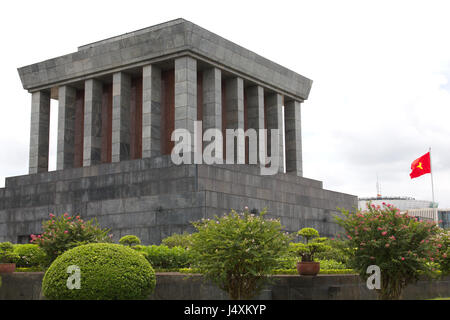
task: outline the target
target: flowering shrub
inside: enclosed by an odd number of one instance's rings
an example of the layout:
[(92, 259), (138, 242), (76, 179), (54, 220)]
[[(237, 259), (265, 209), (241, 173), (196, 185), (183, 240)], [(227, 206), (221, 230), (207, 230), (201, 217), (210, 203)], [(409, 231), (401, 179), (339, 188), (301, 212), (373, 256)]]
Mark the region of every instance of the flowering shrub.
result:
[(290, 238), (287, 234), (282, 232), (282, 225), (278, 220), (264, 219), (265, 209), (258, 215), (250, 214), (247, 207), (242, 214), (234, 211), (219, 218), (211, 219), (204, 219), (193, 224), (198, 231), (192, 235), (192, 250), (195, 254), (197, 267), (199, 271), (223, 290), (227, 292), (232, 299), (249, 299), (258, 293), (262, 288), (269, 275), (277, 264), (277, 259), (286, 253)]
[(440, 269), (443, 274), (450, 274), (450, 230), (443, 230), (433, 239), (434, 243), (434, 247), (436, 251), (436, 262), (440, 264)]
[(51, 263), (54, 259), (67, 250), (83, 244), (101, 242), (111, 242), (111, 235), (108, 236), (109, 229), (101, 229), (96, 221), (96, 220), (85, 221), (78, 216), (72, 217), (66, 213), (62, 216), (56, 218), (54, 214), (49, 214), (50, 220), (44, 221), (42, 225), (43, 233), (40, 235), (31, 235), (31, 243), (37, 244), (41, 248), (43, 249)]
[(402, 289), (408, 284), (417, 280), (420, 274), (430, 275), (433, 270), (433, 262), (436, 256), (431, 237), (439, 232), (439, 228), (435, 223), (421, 222), (407, 214), (402, 215), (398, 209), (388, 204), (382, 207), (369, 204), (367, 210), (363, 211), (359, 210), (353, 213), (346, 210), (341, 210), (343, 217), (336, 217), (337, 223), (345, 229), (345, 236), (348, 240), (349, 246), (354, 249), (349, 262), (351, 267), (359, 272), (362, 278), (367, 279), (366, 271), (368, 266), (373, 265), (379, 266), (381, 271), (381, 289), (377, 291), (379, 299), (398, 299), (401, 295)]

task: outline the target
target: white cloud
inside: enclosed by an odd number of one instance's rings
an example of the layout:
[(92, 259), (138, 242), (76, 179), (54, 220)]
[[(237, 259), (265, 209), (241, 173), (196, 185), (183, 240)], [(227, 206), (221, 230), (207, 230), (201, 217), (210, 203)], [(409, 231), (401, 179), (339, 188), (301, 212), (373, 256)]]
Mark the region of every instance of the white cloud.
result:
[(9, 2), (2, 7), (3, 15), (0, 26), (4, 30), (2, 56), (0, 60), (2, 103), (0, 110), (0, 144), (5, 152), (0, 155), (0, 177), (26, 174), (28, 163), (28, 148), (30, 96), (22, 87), (15, 68), (75, 51), (77, 46), (179, 17), (183, 17), (197, 24), (314, 80), (310, 98), (302, 107), (304, 164), (304, 176), (324, 181), (325, 188), (365, 196), (376, 195), (376, 173), (380, 176), (383, 195), (413, 196), (419, 199), (431, 199), (429, 175), (413, 180), (409, 178), (409, 164), (432, 146), (436, 197), (442, 206), (450, 207), (450, 152), (449, 148), (450, 78), (449, 5), (444, 1), (372, 1), (230, 1), (218, 3), (209, 1), (168, 1), (156, 3), (130, 0), (125, 3), (121, 1), (79, 1), (73, 6), (61, 6), (59, 2), (46, 1), (21, 3)]

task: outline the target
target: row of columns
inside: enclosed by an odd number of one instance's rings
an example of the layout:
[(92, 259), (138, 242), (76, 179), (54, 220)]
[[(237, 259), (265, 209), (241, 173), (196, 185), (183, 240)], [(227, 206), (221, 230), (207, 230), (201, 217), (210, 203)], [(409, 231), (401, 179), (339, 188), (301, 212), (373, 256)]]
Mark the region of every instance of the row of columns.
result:
[[(225, 94), (222, 98), (222, 76), (220, 68), (212, 67), (202, 72), (202, 93), (197, 93), (197, 62), (193, 57), (186, 56), (175, 59), (174, 78), (174, 129), (183, 128), (194, 134), (194, 121), (198, 120), (197, 108), (198, 104), (197, 94), (202, 94), (201, 106), (202, 110), (203, 131), (213, 127), (222, 131), (222, 123), (226, 124), (227, 129), (280, 129), (278, 138), (280, 149), (279, 172), (292, 172), (302, 177), (300, 101), (284, 100), (285, 114), (284, 121), (286, 146), (283, 145), (283, 121), (282, 117), (283, 95), (276, 93), (265, 94), (263, 86), (257, 85), (244, 88), (244, 80), (239, 77), (225, 79)], [(162, 95), (161, 69), (153, 65), (147, 65), (142, 68), (142, 158), (157, 156), (161, 154), (161, 143), (162, 135), (161, 120), (164, 104)], [(126, 72), (113, 73), (112, 94), (111, 162), (117, 162), (130, 159), (130, 138), (131, 77)], [(103, 83), (96, 79), (85, 80), (84, 93), (83, 166), (91, 166), (102, 162), (102, 105)], [(31, 116), (29, 174), (48, 171), (49, 130), (50, 108), (50, 94), (45, 91), (32, 92), (32, 109)], [(77, 90), (69, 85), (65, 85), (58, 88), (59, 112), (58, 119), (57, 170), (65, 169), (74, 167), (76, 130), (75, 125)], [(234, 147), (235, 161), (243, 162), (245, 143), (238, 142)], [(235, 142), (226, 140), (226, 149), (230, 148)], [(216, 157), (224, 158), (221, 150), (216, 150)], [(284, 157), (282, 150), (286, 152), (286, 168), (283, 167)], [(222, 102), (226, 105), (225, 113), (222, 112)], [(266, 142), (270, 147), (270, 134)], [(227, 118), (223, 122), (222, 115)]]

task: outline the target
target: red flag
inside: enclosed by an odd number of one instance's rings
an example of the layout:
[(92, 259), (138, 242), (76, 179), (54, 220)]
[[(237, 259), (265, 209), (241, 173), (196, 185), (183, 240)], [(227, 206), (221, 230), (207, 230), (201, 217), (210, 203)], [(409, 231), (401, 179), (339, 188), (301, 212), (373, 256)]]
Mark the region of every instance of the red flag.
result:
[(424, 174), (431, 173), (430, 157), (430, 153), (429, 152), (414, 161), (413, 161), (411, 165), (411, 170), (412, 170), (410, 174), (411, 179), (418, 177)]

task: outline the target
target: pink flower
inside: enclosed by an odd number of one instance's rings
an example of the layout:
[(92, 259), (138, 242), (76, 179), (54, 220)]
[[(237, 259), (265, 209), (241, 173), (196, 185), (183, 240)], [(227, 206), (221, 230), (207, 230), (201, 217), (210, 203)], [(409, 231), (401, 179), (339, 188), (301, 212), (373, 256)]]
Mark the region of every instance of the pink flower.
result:
[(347, 235), (348, 239), (350, 239), (351, 241), (352, 238), (349, 234), (348, 237)]
[(65, 229), (64, 234), (67, 234), (69, 232), (66, 230)]
[(386, 243), (385, 247), (387, 248), (391, 245), (389, 243)]
[(401, 257), (401, 260), (404, 261), (406, 259), (403, 257)]
[(51, 212), (49, 215), (51, 219), (52, 218), (56, 216), (55, 215), (54, 216)]
[(381, 233), (384, 237), (387, 233), (387, 231), (385, 231)]
[(389, 238), (393, 240), (396, 240), (395, 236), (390, 236)]

